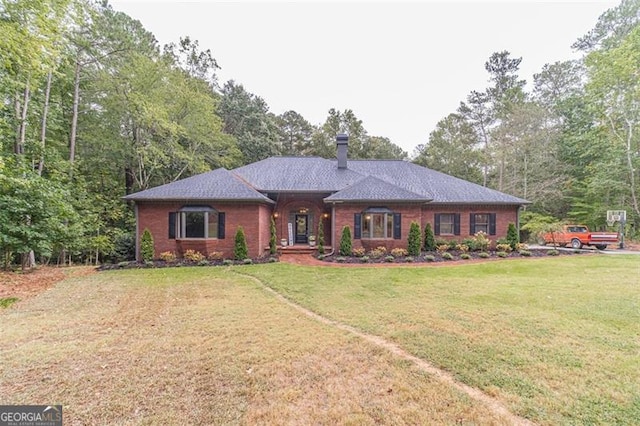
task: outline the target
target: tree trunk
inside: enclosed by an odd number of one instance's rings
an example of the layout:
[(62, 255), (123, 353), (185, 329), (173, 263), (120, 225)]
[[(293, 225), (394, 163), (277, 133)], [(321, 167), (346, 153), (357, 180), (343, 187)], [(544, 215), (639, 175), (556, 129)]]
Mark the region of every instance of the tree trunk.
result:
[(45, 95), (43, 111), (42, 123), (41, 128), (41, 147), (42, 151), (40, 157), (38, 165), (38, 175), (42, 175), (45, 160), (44, 156), (46, 141), (46, 134), (47, 122), (49, 107), (50, 94), (52, 79), (52, 71), (49, 71), (47, 78), (47, 82), (45, 91)]
[(69, 145), (69, 161), (72, 166), (75, 160), (76, 141), (77, 129), (78, 115), (78, 111), (80, 84), (80, 73), (81, 69), (80, 58), (78, 57), (76, 61), (74, 76), (73, 110), (72, 115), (71, 129)]
[(18, 155), (23, 155), (26, 136), (26, 132), (28, 105), (30, 97), (30, 91), (29, 84), (27, 81), (23, 94), (22, 104), (20, 101), (20, 96), (18, 92), (16, 92), (14, 106), (17, 123), (16, 132), (16, 138), (14, 148), (14, 153)]

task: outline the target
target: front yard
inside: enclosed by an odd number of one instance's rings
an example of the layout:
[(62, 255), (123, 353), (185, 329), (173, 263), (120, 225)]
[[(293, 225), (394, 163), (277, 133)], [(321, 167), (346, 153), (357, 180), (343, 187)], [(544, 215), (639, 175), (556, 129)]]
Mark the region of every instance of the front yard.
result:
[(452, 373), (457, 379), (498, 399), (514, 412), (539, 424), (634, 424), (640, 416), (640, 332), (640, 267), (636, 256), (575, 256), (459, 265), (449, 267), (339, 268), (275, 264), (216, 268), (206, 267), (112, 271), (67, 279), (38, 296), (0, 310), (0, 392), (4, 404), (63, 404), (66, 424), (507, 424), (505, 418), (396, 356), (349, 333), (311, 319), (284, 304), (244, 274), (250, 274), (293, 301), (317, 313), (396, 343), (407, 351)]

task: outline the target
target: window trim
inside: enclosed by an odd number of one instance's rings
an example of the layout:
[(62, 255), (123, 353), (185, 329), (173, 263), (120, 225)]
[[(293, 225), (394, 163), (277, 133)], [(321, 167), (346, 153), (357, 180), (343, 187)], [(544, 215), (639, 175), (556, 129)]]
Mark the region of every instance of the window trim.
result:
[[(480, 215), (486, 215), (488, 220), (486, 224), (487, 229), (486, 234), (489, 235), (496, 235), (496, 224), (497, 222), (496, 217), (496, 213), (484, 212), (476, 212), (470, 213), (469, 220), (469, 227), (470, 235), (474, 235), (479, 231), (486, 232), (483, 230), (476, 230), (477, 225), (478, 227), (476, 218)], [(485, 226), (484, 222), (481, 226)]]
[[(184, 206), (176, 212), (174, 221), (175, 237), (176, 240), (211, 240), (224, 239), (224, 235), (221, 238), (221, 227), (224, 226), (224, 214), (209, 206)], [(203, 222), (203, 237), (186, 237), (187, 223), (186, 216), (190, 213), (201, 213), (204, 215)], [(217, 236), (209, 236), (209, 227), (210, 214), (213, 214), (217, 215), (216, 228)], [(171, 227), (171, 218), (169, 224)], [(222, 235), (225, 232), (222, 229)]]
[[(382, 240), (401, 239), (401, 213), (395, 213), (391, 210), (385, 207), (370, 207), (359, 213), (354, 214), (354, 239), (377, 240)], [(382, 219), (384, 236), (373, 236), (374, 229), (373, 225), (374, 215), (382, 215)], [(366, 233), (364, 227), (368, 228)]]
[[(444, 212), (442, 213), (436, 213), (434, 216), (434, 235), (438, 236), (442, 235), (443, 236), (460, 236), (460, 213), (452, 212)], [(440, 227), (441, 215), (453, 215), (453, 233), (442, 233)]]

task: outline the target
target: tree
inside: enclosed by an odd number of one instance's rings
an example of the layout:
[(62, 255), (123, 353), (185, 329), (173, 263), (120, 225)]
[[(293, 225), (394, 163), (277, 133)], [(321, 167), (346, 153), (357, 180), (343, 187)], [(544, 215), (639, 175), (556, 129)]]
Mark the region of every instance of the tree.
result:
[(573, 48), (586, 52), (590, 52), (598, 50), (606, 50), (617, 46), (631, 31), (635, 29), (640, 21), (640, 3), (636, 0), (622, 0), (620, 4), (616, 7), (608, 10), (600, 16), (595, 27), (573, 44)]
[(238, 226), (235, 236), (234, 252), (234, 256), (236, 260), (243, 260), (248, 258), (248, 249), (245, 234), (243, 228), (240, 226)]
[(154, 243), (153, 237), (150, 231), (145, 227), (141, 236), (140, 243), (140, 254), (143, 261), (148, 262), (153, 260), (155, 256), (155, 252)]
[(416, 222), (412, 222), (410, 226), (408, 237), (408, 255), (413, 256), (419, 256), (421, 251), (421, 234), (420, 225)]
[(416, 147), (414, 161), (417, 164), (463, 179), (478, 183), (482, 183), (482, 174), (480, 166), (482, 161), (481, 152), (476, 148), (478, 137), (472, 125), (460, 115), (454, 113), (439, 121), (434, 131), (430, 134), (428, 144)]
[(461, 102), (458, 110), (459, 114), (467, 120), (474, 129), (478, 138), (477, 143), (481, 150), (482, 154), (483, 186), (487, 186), (491, 165), (490, 150), (490, 131), (495, 121), (495, 118), (490, 107), (490, 99), (487, 93), (472, 91), (467, 97), (467, 102)]
[(279, 146), (279, 153), (282, 155), (308, 155), (311, 151), (312, 137), (315, 129), (307, 120), (295, 111), (290, 110), (276, 117), (276, 124), (278, 128)]
[(436, 249), (436, 245), (435, 238), (431, 225), (428, 221), (425, 225), (424, 232), (424, 250), (427, 251), (433, 251)]
[(511, 246), (512, 250), (515, 250), (519, 242), (519, 236), (518, 232), (514, 223), (509, 223), (508, 225), (506, 239), (509, 245)]
[(269, 109), (265, 101), (260, 97), (246, 91), (243, 86), (231, 80), (224, 85), (222, 92), (222, 97), (218, 111), (224, 123), (224, 131), (235, 137), (242, 155), (243, 164), (253, 163), (277, 154), (278, 150), (278, 131), (274, 116), (269, 113)]
[(344, 226), (342, 230), (339, 251), (340, 256), (351, 256), (352, 252), (352, 247), (351, 232), (349, 226)]

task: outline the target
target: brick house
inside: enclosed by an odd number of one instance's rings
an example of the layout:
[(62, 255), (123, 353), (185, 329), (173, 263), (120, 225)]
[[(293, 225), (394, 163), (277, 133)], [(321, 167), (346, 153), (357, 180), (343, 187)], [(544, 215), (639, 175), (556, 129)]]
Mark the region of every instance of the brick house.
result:
[(149, 229), (153, 236), (156, 256), (165, 251), (173, 251), (179, 256), (190, 248), (206, 255), (214, 251), (221, 252), (227, 257), (232, 257), (236, 230), (240, 225), (244, 229), (251, 258), (268, 253), (271, 217), (275, 219), (278, 241), (285, 239), (292, 245), (307, 245), (311, 236), (316, 236), (319, 223), (323, 223), (325, 247), (337, 247), (343, 226), (351, 227), (354, 248), (385, 246), (389, 249), (406, 246), (410, 222), (418, 222), (422, 229), (429, 222), (437, 238), (461, 240), (479, 231), (487, 232), (492, 240), (505, 237), (509, 223), (518, 224), (519, 209), (528, 201), (404, 161), (396, 160), (347, 160), (348, 141), (346, 135), (337, 135), (337, 160), (314, 157), (273, 157), (232, 170), (219, 169), (139, 192), (123, 197), (135, 203), (137, 254), (139, 258), (139, 241), (144, 228)]

